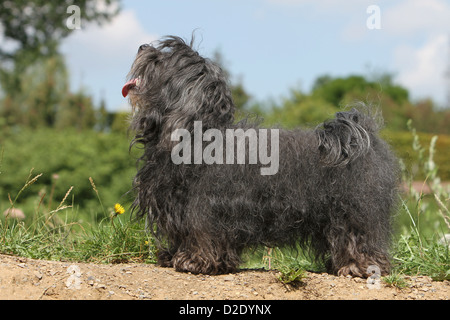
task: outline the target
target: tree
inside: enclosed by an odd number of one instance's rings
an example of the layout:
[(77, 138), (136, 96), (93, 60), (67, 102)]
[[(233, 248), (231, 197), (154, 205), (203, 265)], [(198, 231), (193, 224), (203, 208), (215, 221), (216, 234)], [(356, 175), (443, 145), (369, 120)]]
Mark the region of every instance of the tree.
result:
[(50, 56), (55, 54), (62, 39), (68, 36), (74, 30), (66, 25), (67, 20), (70, 16), (69, 6), (76, 5), (80, 10), (80, 20), (84, 23), (94, 21), (100, 24), (108, 21), (118, 13), (119, 9), (117, 0), (104, 0), (100, 1), (92, 0), (60, 0), (56, 1), (40, 0), (17, 0), (11, 1), (7, 0), (2, 2), (0, 9), (0, 20), (4, 38), (14, 41), (17, 47), (8, 50), (0, 49), (0, 57), (17, 61), (17, 59), (29, 54), (36, 56)]
[(281, 125), (287, 128), (294, 128), (300, 126), (306, 126), (310, 127), (318, 124), (331, 117), (338, 109), (337, 107), (324, 100), (322, 98), (304, 94), (300, 90), (292, 89), (291, 88), (289, 97), (283, 99), (281, 105), (277, 106), (273, 106), (272, 110), (265, 117), (266, 124), (273, 125)]
[(30, 127), (46, 126), (50, 127), (54, 126), (57, 114), (62, 108), (62, 102), (66, 97), (69, 91), (68, 75), (63, 58), (59, 54), (45, 59), (40, 59), (39, 63), (35, 63), (27, 68), (24, 73), (18, 76), (21, 86), (20, 90), (25, 93), (20, 95), (13, 91), (14, 102), (15, 100), (18, 119), (13, 123), (20, 123)]
[[(230, 87), (231, 92), (233, 101), (238, 112), (243, 110), (247, 105), (251, 98), (251, 97), (246, 91), (242, 83), (241, 79), (238, 79), (235, 83), (231, 82)], [(220, 51), (216, 50), (214, 53), (212, 61), (218, 65), (219, 65), (225, 74), (226, 78), (231, 81), (231, 77), (230, 73), (226, 67), (225, 68), (225, 63), (222, 55)]]
[(350, 76), (346, 78), (332, 78), (328, 76), (323, 76), (318, 78), (313, 86), (313, 90), (312, 95), (316, 97), (320, 97), (329, 103), (333, 105), (338, 106), (345, 102), (344, 99), (347, 94), (352, 93), (361, 93), (365, 91), (368, 87), (372, 88), (373, 84), (367, 82), (363, 76)]
[(74, 94), (68, 93), (65, 99), (61, 101), (61, 107), (57, 114), (56, 120), (54, 126), (58, 129), (63, 129), (69, 127), (73, 127), (80, 131), (86, 129), (90, 129), (94, 127), (96, 123), (96, 116), (94, 106), (91, 97), (81, 90)]
[(384, 95), (388, 97), (398, 104), (408, 101), (409, 94), (407, 89), (393, 83), (392, 75), (388, 74), (381, 74), (371, 81), (362, 76), (357, 75), (353, 75), (343, 78), (333, 78), (327, 75), (317, 78), (313, 86), (312, 95), (324, 99), (328, 102), (336, 106), (353, 102), (347, 98), (358, 98), (361, 100), (366, 100), (369, 91), (375, 94), (375, 97), (370, 97), (374, 99)]
[[(27, 79), (24, 75), (31, 73), (41, 65), (55, 63), (55, 67), (47, 66), (47, 73), (42, 77), (37, 77), (43, 81), (40, 90), (40, 96), (30, 111), (37, 114), (37, 117), (42, 117), (47, 125), (52, 125), (55, 120), (54, 104), (57, 103), (53, 85), (57, 85), (54, 78), (66, 73), (64, 61), (59, 52), (59, 43), (73, 31), (66, 23), (71, 14), (69, 6), (76, 5), (79, 10), (81, 23), (84, 27), (90, 22), (95, 22), (101, 24), (107, 22), (119, 12), (118, 0), (57, 0), (16, 0), (12, 1), (6, 0), (0, 6), (0, 30), (3, 34), (4, 42), (8, 44), (0, 48), (0, 81), (3, 97), (3, 108), (0, 112), (8, 123), (15, 122), (24, 115), (20, 112), (23, 107), (22, 102), (28, 94), (29, 85), (28, 81), (36, 81)], [(33, 84), (33, 89), (40, 86)]]

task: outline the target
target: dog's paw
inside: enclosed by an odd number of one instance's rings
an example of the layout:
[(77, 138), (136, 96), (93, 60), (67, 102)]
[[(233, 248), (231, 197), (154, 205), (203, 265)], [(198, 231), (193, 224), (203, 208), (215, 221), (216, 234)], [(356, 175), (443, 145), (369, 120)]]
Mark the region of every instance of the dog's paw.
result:
[(365, 277), (365, 272), (361, 271), (359, 267), (356, 263), (352, 263), (340, 268), (337, 273), (338, 275), (339, 276), (347, 276), (349, 275), (353, 277)]
[(158, 265), (162, 267), (173, 267), (172, 259), (172, 255), (167, 251), (162, 251), (158, 252)]

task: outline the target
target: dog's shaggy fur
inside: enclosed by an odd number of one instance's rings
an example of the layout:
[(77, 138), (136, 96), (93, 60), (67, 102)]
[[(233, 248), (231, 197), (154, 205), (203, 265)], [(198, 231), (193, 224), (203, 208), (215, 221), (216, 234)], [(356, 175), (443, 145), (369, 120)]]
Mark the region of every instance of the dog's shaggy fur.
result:
[(391, 233), (391, 216), (397, 197), (397, 162), (386, 143), (377, 136), (379, 125), (377, 119), (369, 109), (340, 112), (332, 119), (312, 130), (279, 130), (279, 171), (273, 175), (260, 175), (261, 164), (174, 164), (170, 154), (174, 145), (170, 135), (177, 129), (184, 128), (193, 134), (194, 121), (202, 121), (203, 131), (212, 128), (219, 130), (258, 127), (246, 121), (234, 124), (234, 107), (227, 81), (221, 69), (208, 59), (202, 57), (179, 37), (167, 37), (156, 45), (144, 45), (140, 47), (123, 91), (124, 97), (129, 93), (133, 114), (130, 127), (136, 134), (132, 144), (142, 144), (144, 152), (133, 184), (137, 194), (132, 208), (141, 216), (145, 216), (158, 241), (158, 263), (162, 266), (173, 267), (177, 270), (195, 273), (216, 274), (236, 271), (241, 261), (240, 256), (244, 248), (259, 246), (300, 246), (310, 248), (315, 257), (324, 260), (329, 271), (340, 275), (367, 276), (368, 267), (376, 265), (384, 275), (390, 270), (388, 251)]

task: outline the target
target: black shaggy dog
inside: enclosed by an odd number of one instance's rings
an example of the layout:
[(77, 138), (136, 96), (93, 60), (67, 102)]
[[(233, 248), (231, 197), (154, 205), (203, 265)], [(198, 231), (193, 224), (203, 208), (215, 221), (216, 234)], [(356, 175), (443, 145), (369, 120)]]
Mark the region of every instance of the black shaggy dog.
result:
[(141, 45), (122, 93), (129, 96), (133, 111), (130, 128), (137, 133), (131, 144), (142, 144), (144, 151), (134, 183), (136, 195), (132, 210), (145, 217), (159, 242), (158, 263), (162, 266), (173, 267), (177, 270), (195, 273), (214, 274), (233, 272), (237, 270), (241, 261), (240, 255), (244, 248), (259, 246), (301, 246), (309, 248), (316, 258), (324, 260), (329, 271), (339, 275), (367, 276), (369, 266), (378, 268), (385, 275), (390, 267), (388, 251), (391, 232), (391, 214), (397, 198), (397, 162), (386, 143), (377, 136), (379, 122), (370, 109), (353, 110), (337, 113), (335, 118), (324, 123), (313, 130), (263, 130), (249, 121), (234, 122), (234, 105), (224, 72), (211, 61), (202, 57), (180, 38), (171, 36), (155, 45)]

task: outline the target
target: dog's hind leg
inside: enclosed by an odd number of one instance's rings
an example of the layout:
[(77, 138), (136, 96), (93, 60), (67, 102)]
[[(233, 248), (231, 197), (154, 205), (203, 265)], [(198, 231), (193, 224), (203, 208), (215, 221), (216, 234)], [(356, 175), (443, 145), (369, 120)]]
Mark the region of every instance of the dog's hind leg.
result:
[(332, 240), (330, 248), (331, 252), (330, 265), (331, 269), (330, 271), (338, 275), (360, 277), (366, 277), (370, 276), (373, 269), (378, 270), (381, 275), (385, 275), (389, 273), (390, 268), (390, 264), (386, 248), (381, 248), (370, 243), (370, 235), (359, 232), (359, 233), (349, 231), (351, 232), (343, 232)]

